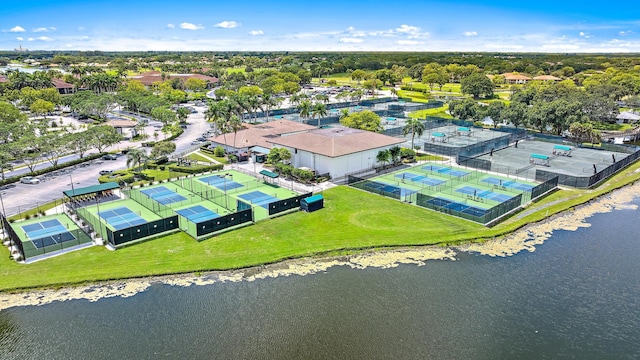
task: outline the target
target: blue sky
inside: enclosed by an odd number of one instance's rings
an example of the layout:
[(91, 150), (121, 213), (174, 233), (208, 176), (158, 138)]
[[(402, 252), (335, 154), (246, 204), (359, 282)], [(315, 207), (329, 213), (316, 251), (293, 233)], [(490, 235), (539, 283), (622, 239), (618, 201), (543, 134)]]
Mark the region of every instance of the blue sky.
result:
[(416, 1), (412, 0), (392, 1), (281, 1), (167, 1), (163, 0), (147, 1), (36, 0), (32, 1), (7, 0), (0, 12), (0, 50), (11, 50), (21, 45), (32, 50), (92, 50), (137, 51), (141, 50), (278, 51), (477, 51), (536, 52), (640, 52), (640, 6), (634, 1), (599, 2), (555, 1)]

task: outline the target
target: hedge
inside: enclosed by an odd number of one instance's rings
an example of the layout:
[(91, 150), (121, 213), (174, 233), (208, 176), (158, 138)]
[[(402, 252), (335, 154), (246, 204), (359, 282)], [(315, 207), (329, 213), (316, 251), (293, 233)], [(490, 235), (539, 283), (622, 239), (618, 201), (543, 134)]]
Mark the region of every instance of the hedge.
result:
[(115, 182), (119, 183), (123, 182), (128, 183), (132, 183), (134, 182), (135, 174), (131, 172), (125, 171), (120, 172), (122, 173), (118, 172), (110, 175), (104, 175), (99, 177), (98, 180), (99, 183)]
[(42, 169), (29, 173), (9, 177), (4, 180), (0, 181), (0, 186), (17, 182), (23, 177), (28, 176), (38, 176), (54, 171), (77, 165), (82, 163), (100, 158), (107, 153), (103, 152), (102, 153), (92, 154), (85, 157), (74, 160), (53, 166)]
[(194, 174), (209, 171), (223, 170), (224, 166), (223, 164), (216, 164), (214, 165), (199, 165), (190, 167), (188, 166), (171, 165), (167, 167), (172, 171), (185, 173), (190, 174)]

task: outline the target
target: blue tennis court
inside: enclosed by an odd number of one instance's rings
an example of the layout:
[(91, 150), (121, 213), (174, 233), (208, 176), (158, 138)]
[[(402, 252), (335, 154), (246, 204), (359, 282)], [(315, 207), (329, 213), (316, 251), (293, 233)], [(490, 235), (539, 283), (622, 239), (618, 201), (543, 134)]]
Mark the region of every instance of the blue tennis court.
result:
[(224, 191), (242, 187), (245, 186), (241, 184), (232, 180), (229, 180), (223, 177), (215, 175), (210, 176), (198, 179), (199, 180)]
[(466, 176), (470, 174), (470, 172), (467, 172), (446, 167), (442, 166), (434, 165), (427, 165), (422, 167), (423, 170), (431, 171), (455, 177), (462, 177)]
[(220, 216), (216, 213), (200, 205), (195, 206), (179, 210), (176, 210), (177, 213), (186, 218), (191, 222), (198, 223), (216, 218)]
[(270, 203), (281, 200), (277, 198), (261, 192), (262, 191), (255, 191), (240, 195), (238, 196), (242, 199), (249, 202), (254, 205), (258, 205), (267, 208)]
[(110, 225), (115, 229), (118, 230), (130, 227), (147, 223), (147, 221), (126, 207), (118, 207), (120, 208), (109, 209), (111, 210), (102, 211), (98, 213), (99, 217), (103, 219)]
[(501, 179), (493, 177), (488, 177), (481, 180), (483, 182), (494, 185), (503, 186), (509, 188), (515, 189), (515, 190), (531, 192), (531, 191), (535, 186), (529, 184), (521, 183), (517, 182), (513, 180), (505, 181)]
[(150, 188), (140, 191), (140, 192), (156, 201), (161, 204), (166, 205), (173, 203), (182, 201), (187, 200), (187, 198), (163, 186), (156, 187)]
[(272, 202), (281, 200), (276, 197), (266, 194), (261, 191), (252, 191), (252, 192), (240, 195), (237, 196), (242, 199), (251, 203), (251, 204), (261, 206), (266, 209)]
[(469, 186), (466, 186), (456, 189), (456, 192), (459, 192), (468, 195), (476, 196), (482, 198), (499, 202), (504, 202), (512, 198), (512, 196), (507, 195), (494, 192), (490, 190), (486, 190)]
[(363, 186), (377, 193), (382, 192), (394, 194), (401, 196), (406, 196), (411, 195), (418, 192), (418, 190), (414, 190), (400, 187), (388, 184), (370, 181), (367, 181)]
[(75, 240), (76, 238), (65, 226), (56, 219), (52, 219), (36, 223), (22, 226), (22, 228), (28, 238), (37, 249), (68, 241)]
[(445, 183), (446, 181), (425, 176), (407, 172), (402, 172), (404, 173), (399, 173), (394, 175), (396, 178), (408, 180), (413, 182), (425, 184), (431, 186), (436, 186)]
[(431, 205), (448, 209), (454, 211), (460, 212), (477, 217), (481, 217), (486, 214), (486, 210), (479, 208), (456, 202), (441, 198), (433, 198), (427, 201)]

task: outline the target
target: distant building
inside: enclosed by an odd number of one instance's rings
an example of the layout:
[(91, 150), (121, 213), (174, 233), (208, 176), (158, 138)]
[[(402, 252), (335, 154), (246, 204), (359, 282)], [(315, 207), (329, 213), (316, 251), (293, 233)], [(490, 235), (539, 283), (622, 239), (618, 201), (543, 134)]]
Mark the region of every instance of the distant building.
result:
[(137, 135), (137, 131), (135, 128), (137, 122), (131, 120), (125, 119), (115, 119), (107, 122), (104, 124), (114, 128), (118, 134), (122, 135), (125, 140), (131, 139)]
[(14, 48), (14, 51), (17, 52), (27, 52), (30, 50), (26, 48), (22, 48), (21, 43), (19, 47), (20, 48)]
[(66, 82), (60, 79), (52, 79), (51, 81), (60, 94), (71, 94), (76, 92), (76, 90), (75, 85)]
[(561, 81), (563, 80), (559, 78), (551, 75), (541, 75), (533, 78), (533, 80), (546, 81)]
[(311, 131), (267, 140), (274, 147), (284, 147), (292, 153), (291, 164), (297, 168), (305, 167), (315, 170), (318, 175), (328, 173), (334, 179), (343, 177), (350, 173), (371, 169), (378, 164), (377, 156), (380, 151), (404, 144), (404, 139), (356, 129), (339, 127), (319, 129)]
[(623, 112), (621, 112), (616, 118), (617, 122), (621, 124), (624, 123), (628, 123), (640, 121), (640, 115), (637, 114), (633, 112), (627, 111)]
[(515, 73), (503, 73), (505, 74), (500, 74), (505, 78), (505, 82), (508, 84), (525, 84), (533, 79), (527, 76)]
[(137, 80), (145, 86), (150, 87), (157, 82), (161, 82), (166, 80), (179, 79), (185, 82), (189, 79), (192, 78), (203, 80), (207, 83), (207, 88), (213, 88), (217, 83), (219, 81), (218, 78), (200, 74), (164, 74), (158, 71), (149, 71), (151, 72), (142, 73), (138, 75), (128, 76), (127, 79)]

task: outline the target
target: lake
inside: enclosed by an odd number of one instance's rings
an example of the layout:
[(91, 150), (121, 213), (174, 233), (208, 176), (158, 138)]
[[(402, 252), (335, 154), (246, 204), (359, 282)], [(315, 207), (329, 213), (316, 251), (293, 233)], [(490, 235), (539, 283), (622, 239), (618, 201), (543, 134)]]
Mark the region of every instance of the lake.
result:
[(293, 275), (247, 281), (228, 281), (189, 287), (156, 284), (133, 296), (104, 298), (97, 301), (73, 300), (37, 306), (16, 307), (0, 311), (0, 359), (390, 359), (530, 359), (534, 358), (617, 359), (640, 359), (640, 248), (638, 240), (640, 232), (636, 199), (628, 206), (588, 217), (589, 227), (581, 227), (574, 231), (557, 231), (533, 252), (523, 251), (509, 257), (493, 257), (472, 252), (456, 252), (455, 260), (429, 260), (422, 266), (406, 264), (386, 269), (371, 267), (356, 269), (346, 266), (335, 266), (317, 274), (302, 276)]

